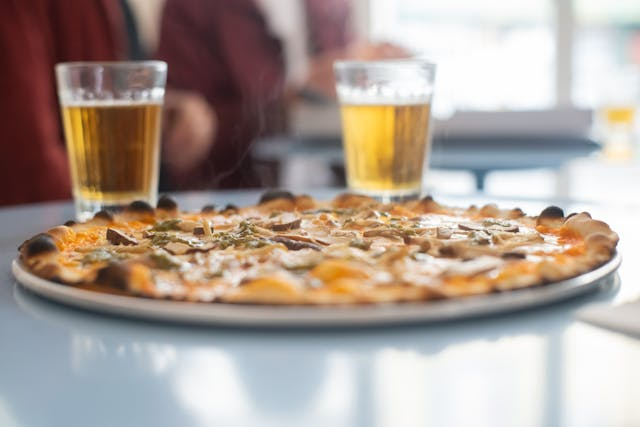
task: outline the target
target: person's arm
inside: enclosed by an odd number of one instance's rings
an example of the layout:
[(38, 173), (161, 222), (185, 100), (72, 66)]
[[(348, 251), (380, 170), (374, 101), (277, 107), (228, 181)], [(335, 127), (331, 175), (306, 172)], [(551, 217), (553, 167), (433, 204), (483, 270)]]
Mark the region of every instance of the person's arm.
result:
[[(199, 166), (201, 170), (212, 169), (216, 175), (228, 173), (236, 168), (247, 155), (251, 141), (258, 135), (269, 128), (274, 119), (283, 120), (272, 107), (281, 97), (283, 71), (278, 46), (268, 44), (278, 42), (271, 39), (264, 40), (265, 34), (255, 8), (249, 0), (168, 0), (164, 9), (160, 42), (157, 57), (169, 63), (168, 87), (203, 94), (215, 112), (218, 124), (216, 137), (208, 155)], [(190, 182), (188, 177), (172, 176), (175, 181)]]

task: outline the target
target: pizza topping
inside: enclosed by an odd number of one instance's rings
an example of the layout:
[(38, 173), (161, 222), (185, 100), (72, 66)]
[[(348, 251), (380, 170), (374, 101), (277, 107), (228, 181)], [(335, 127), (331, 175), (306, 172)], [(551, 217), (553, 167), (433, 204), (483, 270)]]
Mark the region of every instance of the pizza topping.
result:
[(183, 265), (182, 261), (178, 258), (173, 256), (169, 253), (163, 250), (156, 250), (149, 254), (149, 258), (154, 262), (156, 267), (167, 270), (180, 269)]
[(398, 204), (382, 204), (366, 196), (343, 195), (330, 202), (318, 202), (307, 196), (295, 196), (287, 192), (266, 193), (260, 205), (242, 208), (231, 205), (216, 214), (214, 207), (203, 209), (203, 213), (181, 213), (172, 199), (160, 199), (157, 210), (135, 202), (124, 211), (100, 214), (88, 222), (57, 227), (24, 243), (20, 250), (23, 262), (37, 275), (71, 284), (98, 285), (138, 295), (196, 301), (315, 304), (399, 301), (459, 296), (523, 287), (577, 275), (610, 259), (617, 242), (617, 235), (604, 223), (594, 220), (586, 213), (564, 218), (559, 208), (549, 207), (538, 217), (526, 217), (520, 209), (500, 210), (495, 206), (452, 208), (438, 204), (430, 198)]
[(164, 245), (164, 249), (170, 253), (174, 255), (183, 255), (191, 251), (192, 251), (193, 247), (186, 243), (176, 241), (172, 241)]
[(282, 218), (286, 221), (290, 219), (291, 220), (287, 222), (277, 223), (271, 224), (269, 227), (271, 230), (279, 232), (292, 230), (300, 228), (301, 222), (301, 218), (296, 218), (292, 214), (293, 218), (290, 217)]
[(149, 231), (160, 231), (164, 232), (174, 230), (172, 231), (176, 231), (180, 230), (179, 224), (183, 221), (177, 218), (173, 218), (155, 224)]
[(274, 236), (269, 239), (275, 242), (284, 244), (287, 248), (287, 249), (292, 251), (296, 251), (304, 249), (311, 249), (316, 251), (320, 251), (321, 247), (314, 243), (295, 240), (289, 237), (279, 236)]
[(360, 239), (362, 238), (358, 238), (354, 239), (349, 242), (349, 246), (352, 247), (367, 251), (368, 250), (370, 249), (372, 243), (370, 240)]
[[(203, 233), (206, 238), (211, 238), (212, 236), (213, 229), (207, 220), (202, 220), (202, 227)], [(195, 232), (195, 227), (194, 229), (194, 234)]]
[(451, 228), (445, 227), (439, 226), (441, 227), (437, 227), (436, 232), (436, 236), (438, 239), (442, 239), (444, 240), (449, 239), (451, 238), (453, 234), (453, 230)]
[(492, 241), (492, 236), (484, 230), (480, 230), (478, 231), (469, 231), (467, 235), (473, 244), (478, 245), (489, 245)]
[(94, 250), (93, 250), (82, 257), (81, 262), (83, 264), (90, 264), (104, 262), (113, 262), (127, 258), (125, 254), (115, 253), (108, 250), (104, 248), (99, 248)]
[(485, 227), (481, 225), (473, 223), (459, 223), (458, 226), (459, 229), (467, 231), (484, 231)]
[(526, 254), (519, 252), (506, 252), (501, 255), (501, 257), (504, 259), (524, 259), (526, 258)]
[(381, 229), (368, 230), (363, 232), (363, 237), (382, 237), (390, 239), (404, 239), (405, 235), (405, 231), (399, 229), (391, 228)]
[(111, 228), (107, 228), (106, 237), (109, 242), (114, 245), (137, 245), (138, 242), (135, 238), (128, 236), (124, 233), (118, 230)]

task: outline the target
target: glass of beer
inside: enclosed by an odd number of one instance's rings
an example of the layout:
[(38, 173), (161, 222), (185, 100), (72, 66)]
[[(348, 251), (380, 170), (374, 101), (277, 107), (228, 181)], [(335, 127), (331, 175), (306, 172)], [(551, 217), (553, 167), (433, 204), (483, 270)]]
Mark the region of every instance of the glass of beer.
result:
[(435, 74), (435, 65), (421, 60), (406, 59), (402, 60), (368, 61), (339, 61), (335, 63), (336, 88), (341, 108), (344, 153), (346, 165), (347, 185), (355, 192), (377, 197), (383, 201), (394, 201), (421, 196), (422, 183), (430, 148), (431, 105)]
[(87, 219), (100, 210), (116, 210), (135, 200), (142, 200), (154, 205), (157, 199), (161, 117), (167, 70), (167, 64), (160, 61), (134, 61), (130, 62), (78, 62), (56, 64), (56, 73), (59, 99), (72, 180), (72, 188), (77, 218), (82, 221)]

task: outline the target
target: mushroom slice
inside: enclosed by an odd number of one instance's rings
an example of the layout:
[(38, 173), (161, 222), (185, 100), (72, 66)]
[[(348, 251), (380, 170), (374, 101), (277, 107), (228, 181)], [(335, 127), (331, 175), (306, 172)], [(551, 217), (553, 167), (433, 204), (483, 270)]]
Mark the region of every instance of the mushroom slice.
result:
[(269, 227), (271, 230), (279, 232), (292, 230), (300, 228), (301, 222), (301, 218), (297, 218), (290, 221), (281, 223), (271, 224)]
[(317, 244), (308, 242), (300, 241), (295, 240), (288, 237), (280, 236), (275, 236), (270, 239), (275, 242), (284, 244), (287, 248), (289, 250), (295, 251), (303, 249), (310, 249), (320, 251), (321, 247)]
[(450, 228), (440, 226), (442, 227), (437, 227), (436, 232), (436, 237), (439, 239), (444, 239), (442, 240), (450, 239), (453, 234), (453, 230)]
[(299, 235), (278, 235), (281, 237), (287, 238), (293, 240), (310, 243), (319, 244), (325, 246), (331, 245), (330, 244), (330, 243), (323, 240), (317, 238), (313, 238)]
[(487, 228), (479, 224), (468, 222), (464, 223), (459, 223), (458, 226), (459, 229), (467, 231), (483, 231)]
[(168, 242), (164, 247), (164, 249), (174, 255), (183, 255), (190, 251), (191, 251), (192, 247), (187, 244), (179, 242)]
[(386, 229), (380, 229), (368, 230), (363, 233), (363, 237), (383, 237), (393, 239), (398, 238), (402, 239), (406, 236), (402, 231), (397, 229), (388, 228)]
[(114, 245), (137, 245), (138, 241), (134, 238), (129, 236), (118, 230), (111, 228), (107, 228), (106, 237), (108, 241)]

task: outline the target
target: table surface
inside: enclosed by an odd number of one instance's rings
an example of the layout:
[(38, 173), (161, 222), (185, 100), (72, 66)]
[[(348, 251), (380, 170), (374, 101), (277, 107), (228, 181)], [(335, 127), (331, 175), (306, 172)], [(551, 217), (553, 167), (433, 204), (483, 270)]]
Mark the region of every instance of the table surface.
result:
[[(555, 201), (568, 211), (587, 210), (604, 219), (622, 236), (620, 247), (624, 260), (615, 286), (559, 304), (513, 314), (432, 325), (360, 329), (306, 330), (261, 330), (184, 326), (118, 318), (70, 308), (39, 298), (17, 285), (9, 269), (17, 247), (25, 238), (72, 217), (71, 203), (44, 204), (0, 209), (0, 426), (274, 426), (415, 426), (419, 425), (528, 426), (640, 426), (640, 362), (640, 340), (575, 321), (574, 312), (590, 303), (617, 304), (640, 296), (640, 267), (635, 259), (640, 237), (637, 225), (640, 206), (630, 205), (602, 206), (576, 202)], [(252, 203), (258, 199), (256, 191), (177, 194), (181, 206), (195, 209), (206, 203)], [(532, 200), (497, 200), (503, 206), (517, 205), (533, 214), (549, 202)], [(473, 198), (441, 197), (445, 202), (459, 204), (483, 201)], [(315, 196), (329, 196), (331, 191), (314, 192)]]

